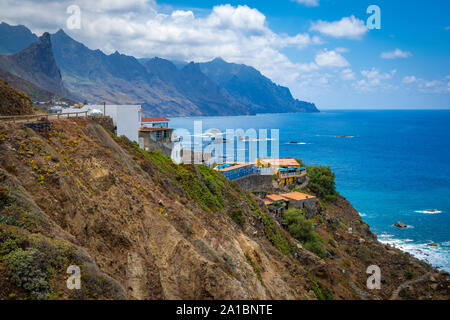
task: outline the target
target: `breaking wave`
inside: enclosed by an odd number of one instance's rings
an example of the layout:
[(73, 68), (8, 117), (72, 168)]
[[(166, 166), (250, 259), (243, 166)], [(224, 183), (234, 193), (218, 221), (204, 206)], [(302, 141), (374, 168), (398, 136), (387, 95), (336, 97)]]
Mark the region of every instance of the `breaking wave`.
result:
[(416, 242), (411, 239), (396, 239), (393, 235), (384, 233), (378, 236), (378, 239), (381, 243), (390, 245), (401, 250), (409, 253), (418, 259), (423, 260), (440, 269), (450, 272), (450, 241), (439, 243), (437, 247), (428, 246), (434, 241)]

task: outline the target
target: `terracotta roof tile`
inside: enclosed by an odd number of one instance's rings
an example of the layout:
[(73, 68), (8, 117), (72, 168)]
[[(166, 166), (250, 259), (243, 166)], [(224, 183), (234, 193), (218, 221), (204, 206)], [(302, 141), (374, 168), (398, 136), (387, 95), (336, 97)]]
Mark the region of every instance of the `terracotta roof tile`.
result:
[(279, 196), (290, 199), (300, 201), (298, 200), (303, 200), (317, 198), (314, 196), (298, 192), (291, 192), (293, 193), (288, 193), (282, 194)]
[(296, 167), (300, 166), (300, 165), (296, 159), (292, 158), (282, 158), (278, 159), (266, 158), (264, 159), (260, 159), (261, 162), (270, 164), (272, 166), (288, 167), (293, 166), (291, 167)]
[(152, 117), (148, 118), (141, 118), (141, 122), (157, 122), (166, 121), (170, 121), (169, 119), (162, 117)]
[(287, 200), (287, 199), (280, 195), (274, 194), (270, 194), (272, 195), (268, 195), (265, 197), (273, 201), (283, 201)]

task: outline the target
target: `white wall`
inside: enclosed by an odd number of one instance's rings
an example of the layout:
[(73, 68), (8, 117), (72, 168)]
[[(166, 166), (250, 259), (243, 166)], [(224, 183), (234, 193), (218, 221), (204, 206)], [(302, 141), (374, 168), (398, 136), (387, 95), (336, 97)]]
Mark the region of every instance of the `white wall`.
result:
[[(139, 142), (138, 132), (140, 125), (139, 109), (142, 107), (139, 105), (106, 105), (106, 115), (112, 118), (115, 126), (117, 126), (117, 135), (119, 136), (124, 135), (132, 141)], [(83, 107), (83, 109), (98, 109), (103, 111), (103, 105), (88, 105)]]

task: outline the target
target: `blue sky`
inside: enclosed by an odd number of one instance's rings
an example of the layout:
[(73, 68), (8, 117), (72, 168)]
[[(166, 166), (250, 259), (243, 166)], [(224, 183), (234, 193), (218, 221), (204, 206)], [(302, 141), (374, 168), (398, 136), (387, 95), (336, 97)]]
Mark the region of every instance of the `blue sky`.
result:
[[(219, 55), (227, 61), (251, 65), (276, 82), (289, 87), (296, 98), (314, 102), (322, 109), (339, 108), (450, 108), (450, 1), (442, 0), (419, 1), (393, 0), (354, 1), (348, 0), (281, 0), (275, 1), (249, 0), (245, 1), (187, 0), (174, 1), (162, 0), (116, 0), (112, 1), (68, 0), (19, 1), (0, 0), (0, 20), (13, 24), (23, 24), (38, 34), (47, 31), (53, 32), (61, 28), (74, 38), (94, 49), (100, 49), (107, 53), (117, 51), (138, 57), (160, 56), (164, 58), (191, 61), (208, 61)], [(381, 8), (381, 30), (368, 30), (365, 23), (369, 15), (366, 11), (370, 4)], [(70, 29), (67, 25), (67, 7), (74, 4), (80, 7), (81, 13), (81, 29)]]
[[(256, 9), (265, 15), (270, 28), (277, 33), (286, 33), (292, 36), (300, 32), (308, 32), (311, 24), (318, 20), (337, 21), (344, 17), (354, 16), (365, 21), (371, 15), (366, 13), (367, 8), (374, 4), (381, 8), (381, 30), (370, 30), (365, 36), (357, 40), (345, 38), (324, 37), (323, 48), (340, 47), (348, 49), (345, 55), (354, 72), (376, 68), (383, 72), (396, 70), (397, 83), (402, 81), (404, 77), (413, 77), (427, 81), (429, 86), (434, 81), (443, 81), (448, 86), (450, 71), (450, 1), (440, 0), (424, 1), (412, 0), (369, 1), (361, 0), (319, 0), (317, 6), (303, 5), (293, 0), (281, 1), (247, 0), (249, 1), (227, 1), (231, 6), (246, 5)], [(329, 98), (321, 97), (323, 104), (321, 108), (362, 108), (450, 108), (449, 90), (437, 93), (429, 92), (421, 93), (415, 86), (403, 87), (386, 92), (379, 96), (379, 92), (356, 94), (356, 101), (348, 101), (347, 93), (334, 92)], [(221, 1), (181, 0), (183, 1), (160, 1), (159, 4), (195, 11), (200, 15), (208, 13), (211, 7), (225, 3)], [(294, 62), (302, 62), (313, 59), (318, 48), (299, 50), (289, 48), (281, 51)], [(382, 59), (381, 52), (393, 52), (396, 48), (412, 54), (408, 58)], [(342, 101), (336, 102), (335, 97)]]

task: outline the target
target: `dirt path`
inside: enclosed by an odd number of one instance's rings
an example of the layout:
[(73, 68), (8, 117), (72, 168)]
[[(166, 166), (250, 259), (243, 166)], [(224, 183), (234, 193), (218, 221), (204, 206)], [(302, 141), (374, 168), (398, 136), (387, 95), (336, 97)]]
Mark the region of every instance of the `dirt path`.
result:
[(351, 287), (359, 297), (362, 300), (377, 300), (378, 298), (374, 295), (365, 291), (361, 290), (359, 287), (357, 287), (355, 283), (350, 280), (349, 279), (349, 283)]
[(401, 290), (406, 288), (412, 285), (413, 284), (423, 281), (430, 276), (432, 272), (429, 272), (416, 279), (410, 280), (403, 283), (394, 291), (390, 299), (391, 300), (396, 300), (399, 298), (399, 294)]
[(71, 113), (49, 114), (36, 114), (32, 115), (10, 116), (1, 116), (0, 118), (0, 122), (4, 122), (5, 123), (10, 122), (19, 123), (34, 122), (38, 121), (42, 118), (46, 118), (48, 121), (52, 121), (62, 119), (66, 119), (71, 117), (75, 118), (80, 117), (87, 117), (87, 112), (69, 112)]

